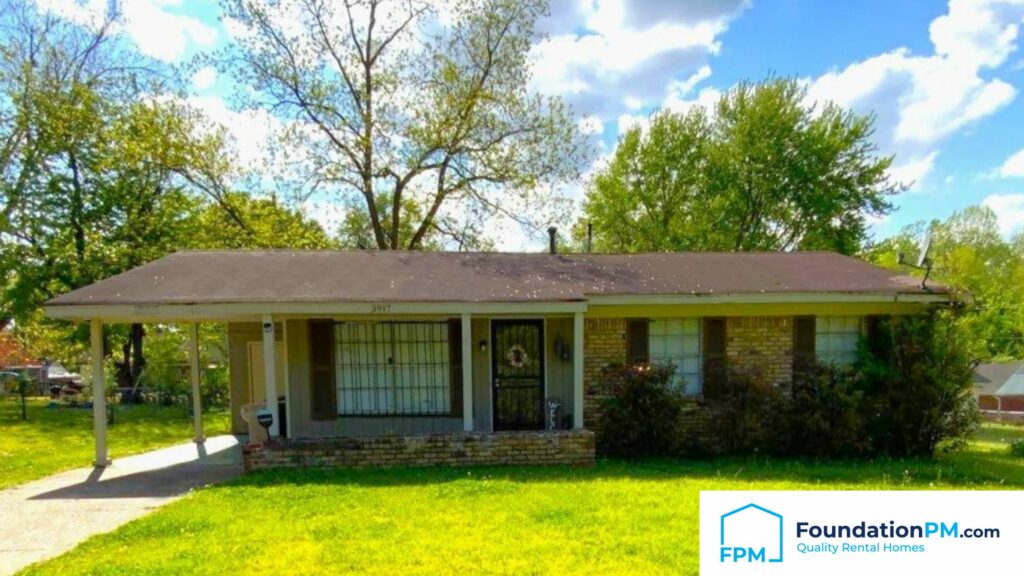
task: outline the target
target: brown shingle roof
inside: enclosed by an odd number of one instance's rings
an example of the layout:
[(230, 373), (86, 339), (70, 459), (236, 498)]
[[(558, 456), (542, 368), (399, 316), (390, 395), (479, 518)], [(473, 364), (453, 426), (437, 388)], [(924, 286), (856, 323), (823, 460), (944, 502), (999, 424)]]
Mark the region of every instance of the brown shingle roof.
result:
[[(577, 301), (600, 295), (676, 295), (818, 293), (924, 294), (918, 280), (849, 257), (825, 252), (777, 253), (714, 253), (580, 254), (464, 253), (356, 251), (188, 251), (175, 254), (55, 298), (48, 305), (126, 305), (285, 302), (461, 302)], [(932, 292), (945, 293), (944, 287), (930, 287)]]

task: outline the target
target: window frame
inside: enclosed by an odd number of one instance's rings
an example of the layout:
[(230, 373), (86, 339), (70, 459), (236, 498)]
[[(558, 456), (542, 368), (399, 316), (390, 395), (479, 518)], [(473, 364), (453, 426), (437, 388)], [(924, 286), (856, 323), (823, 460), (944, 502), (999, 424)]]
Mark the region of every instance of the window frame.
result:
[[(701, 396), (704, 391), (704, 347), (703, 338), (704, 334), (703, 317), (695, 316), (684, 316), (682, 317), (652, 317), (647, 319), (648, 323), (647, 345), (648, 349), (648, 362), (652, 365), (664, 365), (665, 360), (671, 361), (675, 365), (676, 369), (671, 385), (688, 397), (694, 397)], [(654, 328), (657, 322), (682, 322), (682, 331), (678, 334), (657, 334)], [(674, 336), (680, 338), (683, 345), (683, 352), (679, 354), (668, 354), (668, 339)], [(654, 338), (665, 338), (665, 355), (655, 354)], [(685, 340), (690, 337), (695, 338), (696, 351), (692, 353), (686, 353)], [(684, 371), (684, 363), (688, 360), (694, 362), (694, 370), (689, 372)], [(695, 327), (695, 332), (688, 332), (687, 327), (691, 322)], [(691, 391), (690, 386), (696, 381), (696, 388)], [(681, 388), (678, 384), (680, 379), (684, 384)]]
[[(820, 363), (841, 366), (848, 366), (856, 362), (857, 346), (865, 331), (865, 316), (849, 314), (847, 315), (824, 315), (815, 317), (815, 360)], [(855, 336), (852, 350), (834, 350), (832, 344), (832, 339), (838, 337), (848, 337)], [(855, 332), (846, 328), (845, 323), (855, 318), (857, 326)], [(843, 320), (844, 326), (840, 329), (835, 329), (832, 324), (839, 319)], [(826, 346), (822, 347), (822, 342), (826, 342)]]
[[(453, 375), (457, 373), (461, 376), (461, 368), (457, 366), (452, 354), (453, 347), (461, 350), (461, 342), (454, 342), (450, 321), (446, 319), (435, 320), (335, 321), (332, 328), (334, 357), (333, 370), (335, 375), (336, 409), (338, 418), (447, 418), (460, 416), (461, 393), (457, 394), (453, 385)], [(377, 327), (384, 326), (388, 336), (380, 340), (358, 340), (358, 344), (365, 344), (375, 349), (371, 352), (377, 360), (377, 354), (383, 353), (387, 361), (383, 363), (376, 361), (370, 364), (349, 364), (351, 370), (386, 370), (385, 386), (346, 388), (342, 351), (346, 344), (344, 326), (363, 325), (376, 334)], [(429, 393), (445, 405), (437, 411), (401, 411), (399, 398), (403, 391), (409, 394), (418, 389), (422, 393)], [(429, 347), (440, 344), (439, 349), (430, 351), (430, 358), (435, 361), (428, 363), (398, 363), (394, 360), (402, 354), (397, 347), (402, 344), (425, 345)], [(426, 385), (399, 386), (403, 377), (400, 369), (413, 370), (425, 367), (442, 367), (443, 374)], [(380, 396), (383, 390), (385, 395), (385, 409), (361, 409), (348, 411), (344, 410), (344, 402), (350, 393)], [(428, 326), (440, 329), (440, 340), (397, 340), (395, 327), (400, 326)]]

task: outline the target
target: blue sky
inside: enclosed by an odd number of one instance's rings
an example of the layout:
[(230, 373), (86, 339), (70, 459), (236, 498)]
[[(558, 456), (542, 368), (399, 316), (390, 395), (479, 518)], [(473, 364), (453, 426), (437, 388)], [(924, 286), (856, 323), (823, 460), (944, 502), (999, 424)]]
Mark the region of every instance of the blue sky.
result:
[[(1024, 227), (1024, 114), (1020, 91), (1024, 88), (1024, 49), (1019, 49), (1024, 23), (1024, 0), (553, 0), (551, 17), (540, 24), (547, 37), (533, 46), (535, 90), (561, 95), (575, 107), (582, 126), (598, 143), (597, 167), (612, 149), (622, 127), (643, 122), (652, 110), (664, 107), (680, 110), (709, 103), (739, 80), (760, 80), (771, 74), (796, 77), (807, 83), (811, 100), (832, 100), (859, 111), (878, 114), (876, 142), (885, 153), (897, 155), (893, 176), (915, 185), (895, 201), (898, 211), (872, 225), (876, 237), (883, 237), (916, 220), (945, 217), (963, 207), (984, 202), (995, 209), (1006, 235)], [(219, 21), (217, 3), (205, 0), (125, 0), (126, 23), (122, 30), (148, 55), (170, 62), (180, 62), (230, 41), (230, 28)], [(273, 119), (264, 114), (232, 111), (225, 100), (237, 88), (211, 70), (203, 70), (192, 80), (193, 102), (233, 130), (243, 158), (257, 159)], [(43, 8), (85, 20), (107, 0), (35, 0)], [(520, 230), (496, 227), (498, 246), (505, 249), (539, 248), (544, 240), (525, 236)], [(344, 209), (328, 198), (309, 206), (311, 213), (329, 224), (337, 221)], [(579, 200), (584, 186), (579, 182), (566, 187), (565, 193)]]

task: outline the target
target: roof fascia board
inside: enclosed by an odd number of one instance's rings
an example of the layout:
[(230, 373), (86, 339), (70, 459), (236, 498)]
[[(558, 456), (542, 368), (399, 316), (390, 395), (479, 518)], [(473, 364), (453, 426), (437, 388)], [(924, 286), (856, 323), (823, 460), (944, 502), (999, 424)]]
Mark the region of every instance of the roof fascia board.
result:
[(787, 303), (796, 304), (829, 303), (939, 303), (951, 301), (948, 294), (858, 293), (821, 293), (741, 294), (716, 294), (660, 295), (602, 295), (589, 297), (587, 301), (590, 306), (627, 305), (705, 304), (762, 304)]
[(588, 305), (584, 302), (570, 302), (450, 303), (239, 303), (205, 304), (129, 305), (56, 305), (44, 306), (44, 312), (52, 318), (70, 320), (98, 319), (115, 322), (197, 321), (202, 320), (229, 321), (257, 320), (265, 314), (302, 317), (353, 315), (376, 317), (419, 315), (447, 315), (467, 313), (481, 315), (566, 314), (586, 311)]

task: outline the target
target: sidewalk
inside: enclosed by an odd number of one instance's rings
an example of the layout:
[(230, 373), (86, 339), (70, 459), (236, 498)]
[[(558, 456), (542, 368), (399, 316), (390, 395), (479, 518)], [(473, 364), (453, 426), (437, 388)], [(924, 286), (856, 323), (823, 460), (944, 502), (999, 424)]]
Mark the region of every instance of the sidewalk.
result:
[(117, 459), (106, 469), (83, 468), (65, 472), (0, 491), (0, 575), (11, 574), (33, 563), (62, 554), (93, 535), (110, 531), (184, 495), (192, 489), (234, 478), (242, 473), (240, 442), (234, 435), (210, 437), (203, 446), (198, 446), (191, 442), (138, 455)]

